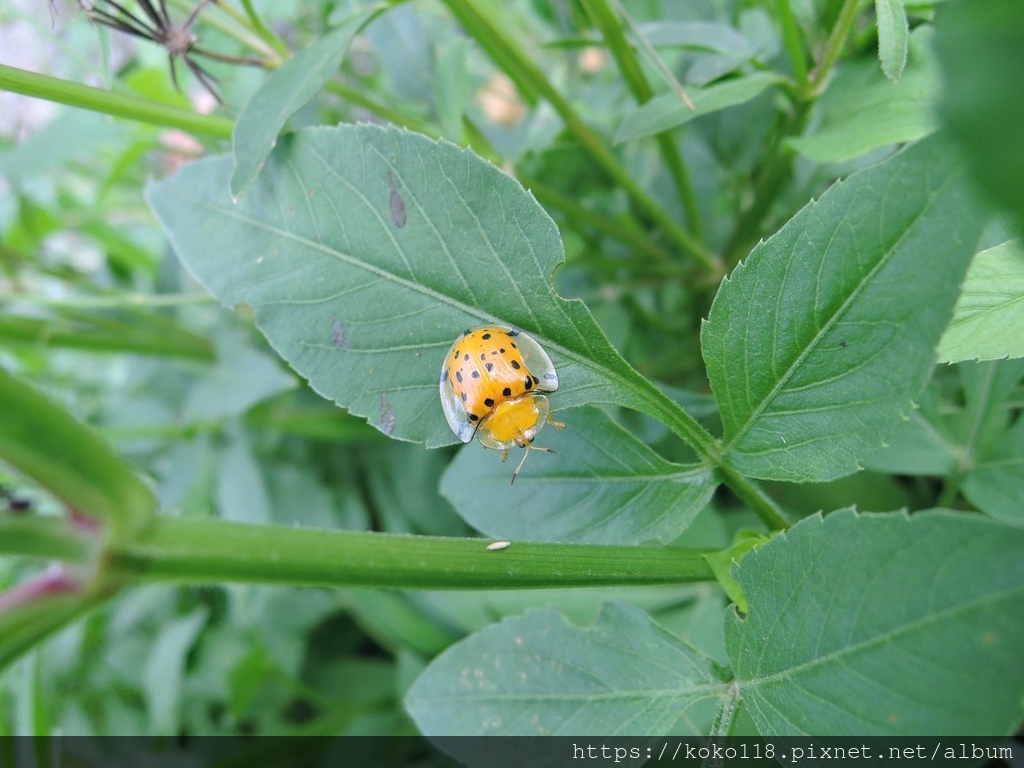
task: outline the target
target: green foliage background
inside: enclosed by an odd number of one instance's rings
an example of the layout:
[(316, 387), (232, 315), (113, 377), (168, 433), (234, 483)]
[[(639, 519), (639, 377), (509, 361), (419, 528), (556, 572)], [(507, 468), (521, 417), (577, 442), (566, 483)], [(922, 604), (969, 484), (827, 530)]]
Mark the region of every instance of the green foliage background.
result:
[[(578, 0), (250, 3), (207, 6), (193, 27), (203, 49), (261, 59), (261, 68), (212, 61), (221, 107), (179, 68), (188, 96), (174, 91), (160, 47), (91, 27), (80, 12), (3, 9), (0, 24), (27, 26), (65, 53), (46, 73), (14, 69), (0, 54), (0, 88), (65, 105), (41, 128), (12, 130), (0, 146), (0, 626), (0, 734), (708, 734), (1010, 734), (1022, 722), (1024, 622), (1024, 269), (1017, 90), (1024, 81), (1024, 11), (1016, 1)], [(551, 404), (568, 429), (537, 438), (559, 453), (534, 456), (511, 488), (509, 468), (474, 443), (456, 450), (436, 397), (441, 358), (461, 329), (487, 322), (522, 327), (550, 352), (562, 383)], [(179, 21), (190, 6), (168, 3)]]

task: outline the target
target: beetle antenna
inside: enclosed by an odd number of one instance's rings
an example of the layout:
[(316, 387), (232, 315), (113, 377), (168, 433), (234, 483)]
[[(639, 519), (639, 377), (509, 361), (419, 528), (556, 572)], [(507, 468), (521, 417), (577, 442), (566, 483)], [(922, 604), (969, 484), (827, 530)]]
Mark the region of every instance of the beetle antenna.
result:
[(529, 444), (525, 446), (524, 454), (516, 468), (511, 478), (510, 485), (514, 484), (515, 480), (519, 473), (526, 459), (529, 454), (530, 450), (535, 450), (553, 454), (558, 453), (553, 449), (529, 445)]

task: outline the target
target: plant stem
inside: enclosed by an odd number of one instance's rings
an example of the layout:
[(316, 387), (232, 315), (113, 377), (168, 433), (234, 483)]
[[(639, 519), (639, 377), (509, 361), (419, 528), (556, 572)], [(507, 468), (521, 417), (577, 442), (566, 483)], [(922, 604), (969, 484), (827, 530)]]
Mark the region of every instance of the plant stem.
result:
[(168, 128), (176, 128), (195, 134), (230, 139), (233, 124), (231, 120), (217, 116), (201, 114), (127, 95), (104, 90), (0, 64), (0, 89), (32, 97)]
[(607, 215), (590, 210), (566, 195), (521, 172), (517, 172), (516, 176), (521, 183), (536, 196), (537, 200), (545, 206), (560, 210), (568, 218), (578, 225), (589, 226), (613, 238), (635, 250), (661, 262), (670, 261), (670, 255), (662, 249), (642, 233), (631, 230)]
[(395, 124), (437, 139), (438, 134), (437, 130), (424, 121), (381, 103), (375, 101), (359, 91), (334, 80), (326, 82), (325, 88), (349, 102), (362, 107), (376, 116)]
[(808, 72), (804, 56), (804, 52), (800, 42), (798, 29), (791, 9), (790, 0), (776, 0), (777, 13), (782, 32), (784, 46), (788, 55), (792, 69), (801, 93), (806, 94), (809, 87)]
[(681, 250), (692, 256), (714, 275), (720, 275), (722, 270), (719, 258), (711, 253), (689, 232), (685, 229), (644, 190), (622, 165), (603, 140), (579, 116), (565, 97), (558, 92), (537, 65), (523, 54), (520, 46), (513, 44), (509, 37), (478, 8), (475, 0), (444, 0), (450, 10), (495, 62), (516, 84), (524, 98), (533, 105), (540, 98), (546, 99), (560, 116), (568, 129), (611, 179), (618, 183), (645, 215), (665, 232)]
[(817, 93), (823, 84), (831, 67), (840, 53), (857, 14), (860, 0), (845, 0), (841, 8), (835, 25), (831, 31), (821, 58), (810, 77), (810, 87), (811, 93)]
[(116, 454), (92, 429), (79, 423), (63, 409), (26, 384), (8, 374), (0, 367), (0, 401), (4, 409), (0, 424), (0, 459), (46, 488), (64, 503), (67, 509), (106, 525), (113, 540), (129, 539), (148, 524), (155, 511), (155, 501), (148, 487), (134, 475), (133, 469)]
[(646, 379), (637, 373), (636, 380), (629, 383), (630, 388), (642, 387), (645, 394), (645, 402), (652, 407), (644, 411), (659, 420), (696, 450), (698, 454), (714, 466), (722, 481), (772, 530), (784, 530), (792, 525), (783, 512), (755, 481), (743, 475), (730, 466), (723, 455), (720, 441), (707, 432), (704, 427)]
[(279, 57), (284, 58), (288, 55), (288, 50), (284, 43), (265, 26), (259, 18), (250, 0), (241, 0), (242, 5), (247, 17), (248, 17), (250, 29), (262, 39), (267, 45), (277, 53)]
[(100, 352), (128, 352), (169, 357), (181, 357), (206, 361), (214, 360), (213, 347), (209, 340), (178, 329), (163, 329), (163, 333), (129, 321), (102, 323), (99, 316), (95, 325), (84, 319), (80, 322), (72, 319), (43, 319), (8, 315), (0, 317), (0, 344), (42, 345)]
[[(654, 95), (632, 46), (626, 38), (619, 19), (607, 0), (583, 0), (583, 6), (600, 31), (619, 68), (622, 75), (638, 103), (643, 104), (650, 100)], [(694, 237), (701, 238), (701, 228), (699, 212), (690, 179), (679, 149), (670, 132), (666, 131), (655, 136), (663, 162), (673, 180), (681, 206)]]
[[(518, 542), (501, 551), (487, 551), (487, 540), (296, 528), (288, 526), (246, 525), (217, 520), (183, 519), (161, 516), (136, 540), (111, 547), (104, 559), (106, 577), (115, 581), (172, 581), (198, 584), (232, 582), (331, 587), (367, 587), (393, 589), (509, 589), (682, 583), (712, 580), (713, 574), (699, 551), (662, 547), (658, 548)], [(20, 537), (0, 536), (0, 553), (53, 557), (76, 555), (70, 535), (58, 536), (49, 522), (34, 538), (23, 530), (42, 521), (35, 519), (22, 524)]]
[(88, 562), (91, 550), (85, 537), (70, 526), (65, 519), (56, 517), (28, 516), (16, 516), (6, 515), (0, 518), (0, 550), (6, 554), (13, 554), (50, 559), (57, 559), (79, 563)]

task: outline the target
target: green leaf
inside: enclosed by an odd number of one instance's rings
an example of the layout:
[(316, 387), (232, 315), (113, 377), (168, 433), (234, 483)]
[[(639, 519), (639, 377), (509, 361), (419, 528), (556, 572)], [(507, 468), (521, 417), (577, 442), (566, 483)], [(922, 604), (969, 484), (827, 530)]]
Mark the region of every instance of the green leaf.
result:
[(727, 648), (744, 703), (762, 735), (900, 735), (945, 734), (1008, 735), (1019, 725), (1024, 691), (1024, 665), (1019, 664), (1024, 635), (1020, 607), (1024, 602), (1024, 532), (977, 516), (940, 512), (862, 516), (848, 510), (806, 519), (744, 558), (735, 571), (751, 607), (745, 620), (732, 614), (726, 624)]
[(738, 582), (732, 575), (732, 568), (734, 564), (739, 563), (746, 554), (767, 541), (768, 537), (749, 529), (741, 529), (736, 535), (733, 543), (726, 549), (705, 554), (705, 558), (715, 573), (716, 579), (730, 599), (734, 603), (741, 614), (745, 614), (749, 611), (746, 598)]
[(534, 610), (490, 626), (452, 646), (431, 663), (413, 685), (406, 697), (406, 707), (424, 735), (664, 735), (697, 702), (720, 695), (725, 685), (714, 676), (712, 662), (654, 623), (645, 613), (628, 605), (608, 603), (592, 626), (582, 628), (568, 624), (556, 609)]
[(742, 55), (753, 57), (754, 51), (749, 41), (733, 27), (726, 24), (702, 21), (681, 22), (677, 21), (659, 21), (638, 24), (640, 32), (652, 46), (693, 48), (722, 53)]
[(650, 100), (627, 115), (615, 134), (614, 141), (619, 143), (654, 135), (679, 126), (697, 117), (750, 101), (770, 87), (785, 80), (782, 76), (769, 72), (758, 72), (701, 88), (687, 87), (686, 92), (695, 109), (685, 104), (675, 92), (665, 93)]
[(256, 524), (270, 523), (272, 515), (263, 473), (252, 452), (246, 432), (238, 427), (229, 431), (231, 442), (222, 452), (216, 478), (215, 498), (220, 517), (225, 520)]
[(3, 416), (0, 420), (0, 459), (32, 479), (51, 492), (71, 510), (109, 525), (112, 539), (122, 541), (131, 538), (150, 522), (155, 512), (155, 502), (148, 488), (125, 462), (89, 427), (80, 423), (58, 405), (0, 369), (0, 401), (3, 405)]
[(831, 187), (818, 201), (810, 203), (769, 240), (759, 245), (721, 286), (701, 334), (703, 355), (725, 429), (725, 447), (731, 464), (747, 476), (796, 481), (823, 481), (849, 474), (893, 432), (928, 378), (934, 358), (934, 348), (952, 310), (960, 277), (965, 272), (983, 221), (945, 145), (930, 139)]
[(945, 86), (940, 105), (940, 115), (964, 154), (975, 177), (997, 203), (1014, 215), (1019, 232), (1024, 233), (1024, 133), (1024, 47), (1024, 5), (1017, 0), (961, 0), (950, 3), (937, 17), (936, 51), (943, 71)]
[(596, 408), (575, 409), (567, 418), (566, 430), (545, 429), (536, 444), (554, 449), (558, 454), (532, 456), (510, 488), (511, 467), (498, 461), (498, 453), (467, 444), (441, 479), (441, 490), (468, 524), (494, 538), (624, 544), (656, 540), (665, 542), (677, 538), (710, 499), (716, 485), (709, 467), (687, 467), (667, 462)]
[(320, 392), (393, 437), (438, 446), (457, 442), (444, 418), (438, 397), (438, 381), (445, 353), (462, 329), (499, 322), (528, 331), (550, 354), (564, 383), (552, 397), (554, 409), (608, 401), (647, 412), (669, 423), (686, 415), (620, 358), (581, 302), (561, 300), (551, 289), (550, 275), (563, 256), (557, 229), (534, 199), (513, 179), (469, 152), (404, 131), (362, 125), (299, 131), (284, 138), (244, 199), (235, 205), (226, 192), (231, 158), (217, 157), (195, 163), (148, 189), (148, 197), (186, 267), (221, 301), (230, 306), (245, 302), (253, 308), (257, 324), (277, 351)]
[(468, 38), (459, 37), (440, 48), (437, 54), (437, 60), (434, 78), (434, 99), (438, 116), (447, 136), (456, 137), (462, 135), (462, 121), (470, 91), (470, 73), (467, 65), (468, 49)]
[(386, 8), (381, 5), (376, 5), (348, 16), (325, 36), (281, 65), (250, 99), (235, 123), (232, 138), (235, 167), (230, 182), (230, 192), (235, 199), (239, 198), (260, 171), (276, 143), (278, 135), (288, 119), (313, 98), (337, 72), (344, 56), (353, 40), (362, 28)]
[(915, 410), (909, 414), (907, 421), (899, 425), (896, 430), (887, 440), (884, 448), (866, 458), (863, 464), (866, 469), (892, 474), (944, 476), (955, 469), (958, 447), (953, 439), (948, 435), (935, 414)]
[(161, 629), (151, 649), (143, 671), (143, 683), (150, 723), (150, 735), (172, 735), (178, 733), (181, 727), (181, 706), (182, 686), (187, 656), (207, 619), (208, 610), (201, 606), (188, 615), (167, 623)]
[(909, 30), (908, 21), (902, 0), (875, 0), (875, 5), (878, 35), (878, 55), (884, 75), (894, 83), (899, 80), (907, 61), (908, 52)]
[(935, 105), (941, 92), (941, 81), (931, 48), (932, 30), (928, 27), (921, 27), (910, 36), (909, 65), (897, 84), (879, 75), (877, 64), (869, 59), (847, 63), (831, 83), (816, 107), (820, 117), (802, 137), (788, 139), (789, 146), (802, 155), (819, 163), (841, 162), (855, 158), (873, 149), (920, 139), (936, 129)]
[(956, 367), (956, 376), (962, 381), (962, 389), (940, 396), (941, 385), (936, 381), (923, 393), (920, 406), (889, 440), (887, 448), (868, 458), (866, 467), (893, 474), (945, 476), (963, 472), (973, 467), (993, 450), (1007, 431), (1013, 403), (1013, 391), (1024, 373), (1024, 361), (996, 361), (984, 363), (962, 363)]
[(11, 593), (0, 593), (0, 670), (4, 670), (26, 652), (60, 629), (80, 616), (96, 604), (97, 599), (87, 599), (79, 592), (55, 591), (14, 605), (5, 604)]
[(216, 362), (190, 390), (182, 408), (182, 420), (189, 422), (215, 421), (243, 414), (256, 404), (296, 386), (296, 379), (271, 355), (251, 348), (239, 333), (221, 333), (215, 341), (217, 356)]
[(1019, 241), (1010, 241), (977, 254), (971, 264), (951, 321), (939, 344), (939, 362), (953, 362), (972, 359), (987, 360), (1024, 357), (1024, 249)]
[(964, 495), (980, 510), (1007, 523), (1024, 524), (1024, 505), (1021, 500), (1024, 487), (1024, 418), (1018, 417), (1017, 423), (1006, 433), (994, 449), (979, 459), (965, 477), (961, 489)]

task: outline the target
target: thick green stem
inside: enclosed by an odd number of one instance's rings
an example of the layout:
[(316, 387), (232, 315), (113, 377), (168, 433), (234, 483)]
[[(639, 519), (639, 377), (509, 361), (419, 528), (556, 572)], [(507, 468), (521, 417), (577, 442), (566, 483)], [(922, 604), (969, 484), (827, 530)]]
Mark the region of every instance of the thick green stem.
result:
[(568, 130), (610, 178), (620, 185), (646, 217), (656, 224), (680, 248), (694, 258), (715, 275), (722, 274), (719, 258), (708, 251), (692, 234), (685, 229), (643, 189), (619, 161), (602, 138), (583, 121), (565, 97), (555, 88), (536, 64), (524, 55), (519, 45), (514, 44), (510, 38), (477, 7), (476, 0), (445, 0), (446, 4), (467, 30), (495, 62), (515, 83), (522, 96), (531, 104), (542, 98), (547, 100), (563, 120)]
[(232, 120), (217, 116), (201, 114), (127, 95), (104, 90), (0, 64), (0, 89), (32, 97), (168, 128), (176, 128), (195, 134), (221, 138), (231, 138)]
[[(609, 50), (612, 54), (624, 79), (638, 103), (643, 104), (650, 100), (654, 95), (632, 46), (628, 42), (619, 19), (607, 0), (583, 0), (583, 6), (600, 31)], [(686, 216), (689, 227), (697, 239), (701, 238), (701, 224), (695, 196), (689, 176), (677, 144), (669, 132), (662, 132), (655, 137), (664, 164), (673, 180), (681, 206)]]
[(155, 501), (148, 487), (134, 475), (133, 470), (90, 428), (79, 423), (63, 409), (30, 387), (0, 369), (0, 403), (3, 407), (0, 423), (0, 459), (49, 490), (71, 510), (106, 525), (114, 542), (131, 539), (149, 522), (154, 512)]
[[(681, 583), (712, 580), (713, 574), (699, 550), (514, 542), (502, 550), (487, 550), (488, 540), (294, 528), (289, 526), (245, 525), (216, 520), (181, 519), (161, 516), (137, 540), (112, 546), (104, 559), (106, 581), (130, 583), (142, 580), (205, 583), (235, 582), (330, 587), (368, 587), (392, 589), (509, 589)], [(58, 537), (49, 523), (39, 535), (30, 537), (22, 524), (20, 537), (0, 536), (0, 553), (55, 557), (76, 556), (74, 532)]]
[(64, 518), (52, 517), (6, 515), (0, 518), (0, 552), (47, 559), (56, 559), (83, 564), (89, 560), (91, 548), (86, 536), (73, 529)]

